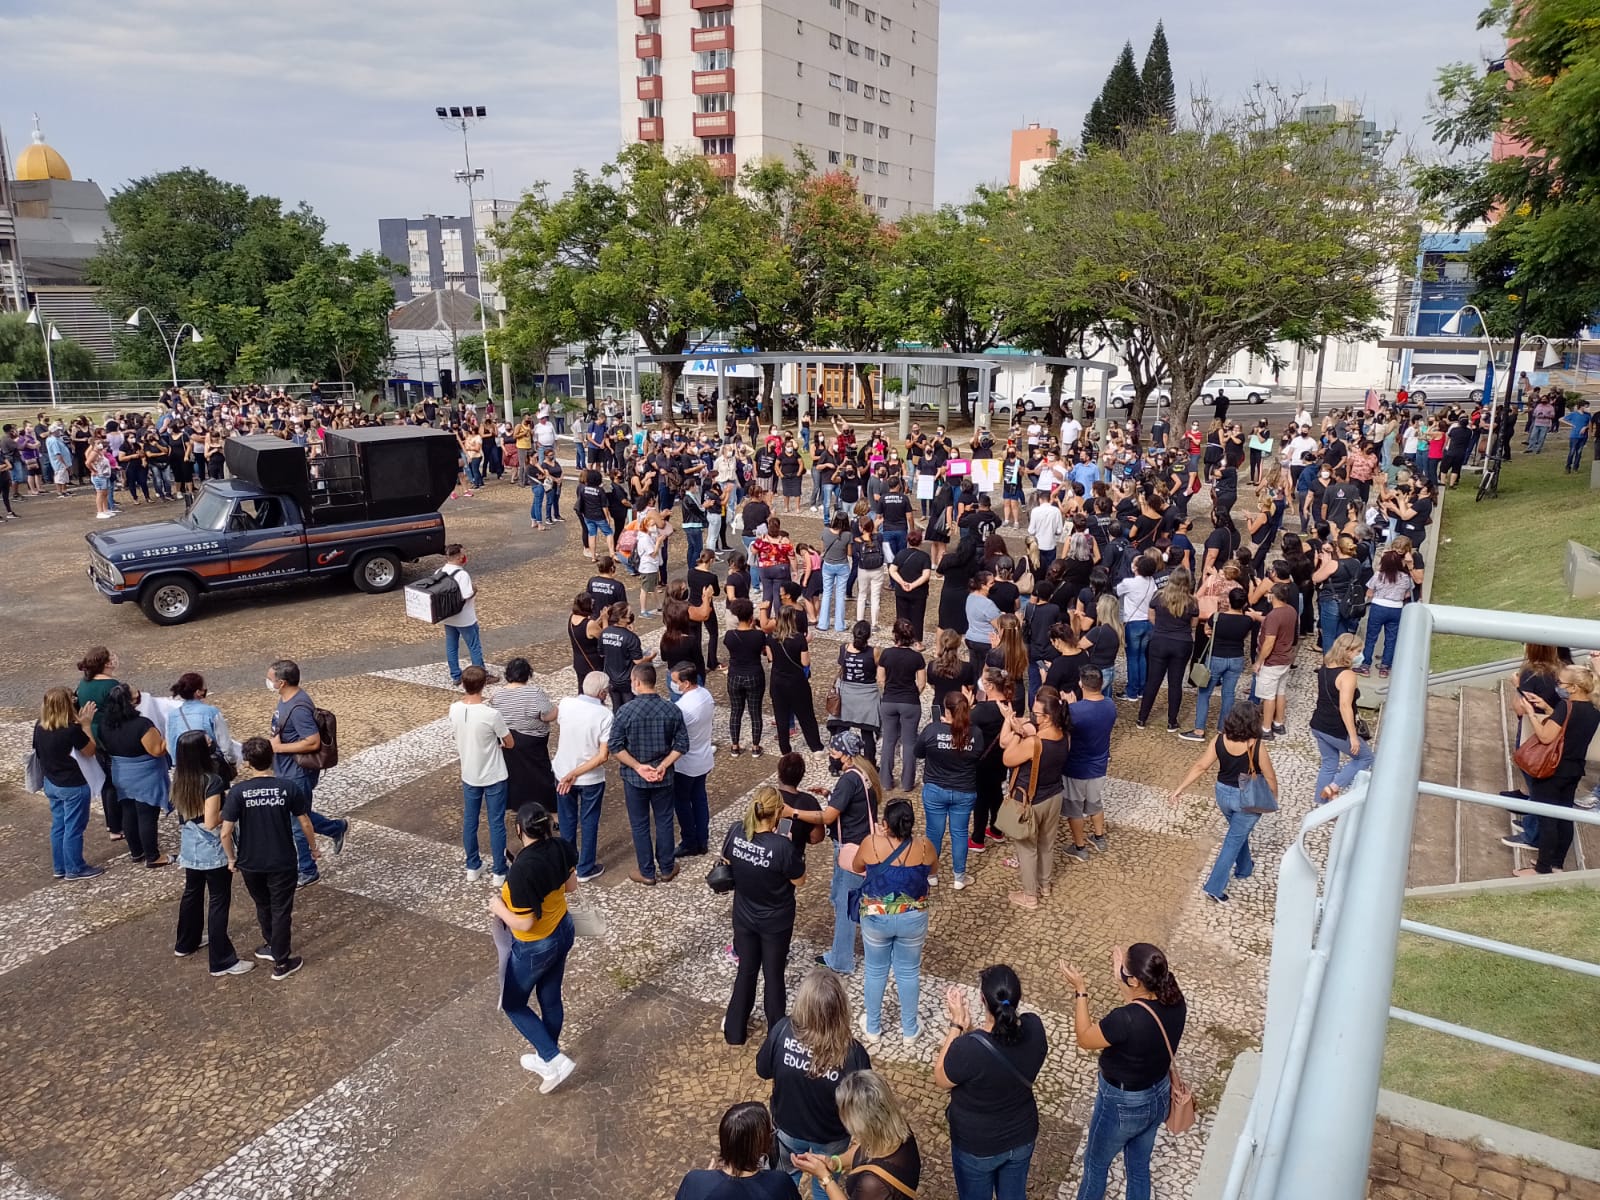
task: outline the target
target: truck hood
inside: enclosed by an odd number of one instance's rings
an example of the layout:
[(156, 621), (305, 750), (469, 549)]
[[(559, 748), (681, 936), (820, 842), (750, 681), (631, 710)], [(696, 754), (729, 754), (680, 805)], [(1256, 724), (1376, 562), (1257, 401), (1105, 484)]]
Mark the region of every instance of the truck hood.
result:
[(139, 558), (139, 551), (174, 546), (180, 546), (199, 541), (218, 541), (221, 535), (212, 531), (201, 531), (181, 521), (158, 521), (151, 523), (114, 530), (92, 532), (84, 535), (90, 546), (112, 563), (120, 563)]

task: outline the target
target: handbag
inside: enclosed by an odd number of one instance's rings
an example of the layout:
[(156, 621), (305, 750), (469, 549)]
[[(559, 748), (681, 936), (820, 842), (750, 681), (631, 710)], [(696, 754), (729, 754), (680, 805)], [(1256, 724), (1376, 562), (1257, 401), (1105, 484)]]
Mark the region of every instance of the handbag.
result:
[(706, 882), (711, 891), (719, 895), (729, 893), (734, 889), (735, 883), (731, 865), (724, 860), (719, 859), (710, 869), (706, 877)]
[(31, 749), (25, 759), (24, 768), (25, 785), (29, 793), (38, 793), (43, 790), (44, 778), (41, 760), (36, 749)]
[(1214, 650), (1215, 632), (1215, 618), (1213, 618), (1212, 633), (1208, 637), (1204, 657), (1190, 665), (1187, 678), (1191, 686), (1202, 690), (1210, 686), (1212, 679), (1212, 669), (1211, 664)]
[(1268, 782), (1258, 769), (1259, 741), (1247, 756), (1251, 770), (1240, 782), (1240, 811), (1247, 813), (1267, 814), (1278, 811), (1277, 798)]
[(1016, 766), (1008, 783), (1006, 795), (995, 818), (995, 827), (1007, 837), (1023, 842), (1034, 841), (1037, 831), (1037, 815), (1031, 807), (1036, 788), (1039, 764), (1042, 754), (1042, 743), (1035, 737), (1028, 782), (1024, 787), (1017, 782), (1022, 769), (1021, 763)]
[(1154, 1010), (1144, 1001), (1133, 1002), (1146, 1010), (1156, 1022), (1169, 1054), (1169, 1071), (1170, 1091), (1169, 1110), (1165, 1123), (1167, 1130), (1173, 1133), (1185, 1133), (1194, 1126), (1196, 1118), (1195, 1103), (1192, 1091), (1183, 1079), (1176, 1064), (1175, 1055), (1165, 1027)]
[(1566, 715), (1562, 720), (1560, 736), (1547, 744), (1533, 735), (1518, 746), (1513, 756), (1513, 761), (1525, 774), (1534, 779), (1547, 779), (1554, 775), (1563, 755), (1566, 728), (1573, 708), (1569, 701)]
[(607, 924), (604, 914), (593, 901), (577, 893), (567, 903), (568, 913), (573, 922), (575, 935), (585, 937), (603, 937), (607, 931)]
[(881, 1166), (873, 1163), (867, 1163), (850, 1169), (848, 1175), (861, 1175), (866, 1174), (875, 1176), (908, 1200), (918, 1200), (918, 1192), (914, 1189), (910, 1188)]
[(825, 698), (825, 712), (828, 718), (839, 718), (842, 708), (842, 699), (839, 689), (837, 679)]

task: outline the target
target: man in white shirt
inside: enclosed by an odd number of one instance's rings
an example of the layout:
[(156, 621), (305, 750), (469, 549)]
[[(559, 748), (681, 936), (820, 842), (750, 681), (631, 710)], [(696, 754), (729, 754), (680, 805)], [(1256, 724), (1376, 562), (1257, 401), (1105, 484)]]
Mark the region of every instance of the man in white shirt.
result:
[(1064, 453), (1070, 453), (1078, 442), (1083, 430), (1082, 424), (1076, 417), (1069, 413), (1063, 421), (1061, 432), (1061, 446)]
[(1036, 489), (1038, 496), (1050, 497), (1054, 489), (1058, 488), (1066, 482), (1067, 472), (1054, 453), (1048, 453), (1038, 473)]
[[(453, 542), (445, 547), (446, 564), (441, 570), (455, 579), (464, 599), (462, 611), (444, 619), (447, 664), (452, 684), (460, 686), (463, 676), (459, 661), (459, 643), (465, 641), (472, 666), (482, 669), (484, 664), (480, 632), (475, 604), (475, 586), (465, 567), (467, 556), (463, 546)], [(499, 682), (498, 676), (487, 675), (487, 683)]]
[(676, 762), (674, 780), (674, 805), (681, 838), (674, 857), (689, 857), (707, 854), (709, 847), (709, 812), (706, 782), (714, 761), (713, 733), (715, 701), (708, 689), (699, 684), (697, 668), (693, 664), (679, 663), (671, 667), (673, 679), (679, 689), (676, 701), (688, 731), (690, 750)]
[(1026, 442), (1028, 447), (1033, 448), (1038, 446), (1042, 435), (1042, 426), (1036, 417), (1029, 421), (1027, 429)]
[(536, 442), (541, 450), (549, 450), (555, 448), (556, 438), (556, 429), (547, 412), (543, 411), (535, 425), (533, 430)]
[(608, 743), (612, 724), (612, 712), (604, 702), (610, 681), (603, 671), (592, 671), (583, 678), (580, 696), (563, 698), (558, 704), (557, 724), (562, 732), (552, 764), (557, 780), (558, 819), (561, 835), (578, 848), (577, 876), (582, 883), (600, 876), (606, 868), (596, 860), (599, 823), (605, 784), (605, 764), (609, 757)]
[(498, 889), (506, 880), (506, 805), (509, 778), (503, 751), (513, 746), (513, 739), (502, 712), (484, 702), (483, 691), (488, 678), (480, 666), (471, 666), (462, 672), (461, 683), (465, 697), (451, 704), (449, 714), (460, 761), (464, 805), (463, 838), (467, 882), (476, 882), (481, 876), (478, 831), (482, 811), (487, 807), (492, 858), (493, 884)]
[(1029, 520), (1028, 533), (1034, 538), (1039, 550), (1039, 566), (1041, 571), (1048, 569), (1055, 559), (1059, 542), (1065, 530), (1065, 519), (1058, 505), (1051, 501), (1036, 495), (1036, 503)]

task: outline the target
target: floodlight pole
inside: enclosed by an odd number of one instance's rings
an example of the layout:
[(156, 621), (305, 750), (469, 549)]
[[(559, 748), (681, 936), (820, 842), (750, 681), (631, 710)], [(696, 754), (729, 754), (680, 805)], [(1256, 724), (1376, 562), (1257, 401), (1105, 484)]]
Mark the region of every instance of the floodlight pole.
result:
[[(485, 372), (484, 381), (490, 411), (496, 406), (487, 331), (486, 307), (481, 266), (481, 257), (478, 252), (475, 204), (475, 184), (484, 178), (482, 169), (474, 170), (471, 165), (468, 132), (470, 125), (487, 114), (483, 106), (463, 106), (444, 109), (436, 108), (436, 114), (443, 123), (459, 129), (462, 137), (465, 169), (455, 173), (456, 180), (466, 185), (469, 198), (469, 214), (474, 234), (474, 261)], [(513, 421), (512, 398), (508, 393), (505, 398), (505, 420)]]

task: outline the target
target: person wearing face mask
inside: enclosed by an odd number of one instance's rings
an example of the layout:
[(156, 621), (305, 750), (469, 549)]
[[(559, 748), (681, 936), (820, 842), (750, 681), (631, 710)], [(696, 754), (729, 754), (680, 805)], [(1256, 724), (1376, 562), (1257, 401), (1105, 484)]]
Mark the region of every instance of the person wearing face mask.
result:
[(1355, 712), (1355, 703), (1359, 681), (1353, 669), (1364, 662), (1361, 638), (1353, 633), (1344, 633), (1335, 639), (1317, 670), (1317, 701), (1309, 724), (1321, 758), (1315, 789), (1316, 804), (1326, 803), (1347, 788), (1358, 772), (1370, 768), (1374, 755)]
[[(269, 741), (273, 756), (273, 774), (286, 782), (299, 785), (305, 794), (309, 819), (315, 833), (332, 838), (335, 854), (341, 854), (349, 826), (349, 821), (330, 819), (314, 811), (310, 804), (321, 772), (302, 765), (297, 755), (314, 753), (322, 748), (322, 737), (315, 718), (315, 707), (309, 694), (300, 688), (300, 668), (291, 660), (283, 659), (272, 663), (267, 670), (266, 687), (279, 698), (271, 724)], [(317, 883), (320, 877), (315, 857), (298, 821), (290, 826), (298, 854), (298, 887)]]
[(1096, 1100), (1085, 1136), (1083, 1173), (1075, 1200), (1101, 1200), (1106, 1195), (1109, 1167), (1119, 1152), (1123, 1155), (1127, 1200), (1150, 1200), (1152, 1189), (1150, 1162), (1157, 1131), (1167, 1116), (1171, 1097), (1169, 1072), (1186, 1025), (1186, 1002), (1163, 951), (1147, 942), (1113, 950), (1113, 976), (1121, 1004), (1096, 1023), (1090, 1016), (1088, 982), (1079, 969), (1063, 963), (1062, 974), (1073, 991), (1076, 1044), (1081, 1050), (1101, 1050)]

